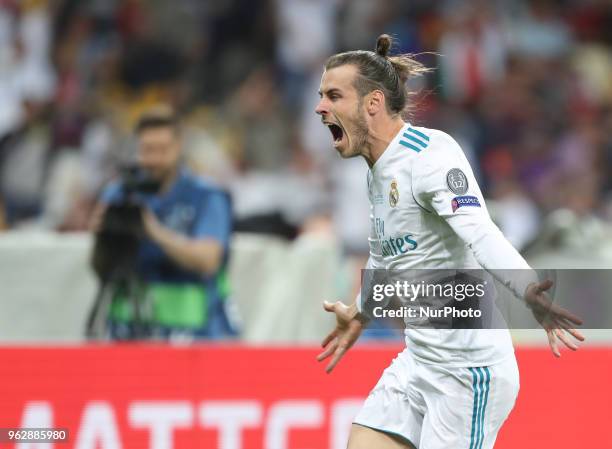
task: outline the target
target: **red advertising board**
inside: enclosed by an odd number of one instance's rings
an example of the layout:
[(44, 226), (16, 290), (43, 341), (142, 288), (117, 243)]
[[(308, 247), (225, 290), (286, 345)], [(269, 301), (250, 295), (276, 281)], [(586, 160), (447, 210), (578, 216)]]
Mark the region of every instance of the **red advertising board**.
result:
[[(2, 380), (0, 384), (0, 427), (60, 427), (69, 429), (69, 443), (0, 443), (0, 449), (143, 449), (337, 449), (344, 448), (350, 423), (360, 404), (383, 370), (401, 348), (397, 346), (361, 346), (353, 349), (331, 375), (326, 375), (315, 359), (318, 349), (299, 347), (252, 348), (240, 346), (192, 346), (183, 348), (142, 345), (53, 348), (1, 348)], [(577, 353), (566, 353), (557, 360), (545, 349), (522, 349), (517, 351), (521, 373), (521, 390), (515, 409), (500, 434), (496, 449), (531, 449), (570, 447), (582, 449), (612, 449), (612, 437), (610, 432), (612, 393), (612, 349), (583, 348)]]

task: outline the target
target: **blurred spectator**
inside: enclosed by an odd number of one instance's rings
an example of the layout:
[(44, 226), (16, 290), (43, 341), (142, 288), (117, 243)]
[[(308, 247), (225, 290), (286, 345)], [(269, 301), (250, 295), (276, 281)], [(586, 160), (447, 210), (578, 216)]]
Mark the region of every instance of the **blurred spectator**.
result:
[(47, 115), (48, 111), (45, 105), (37, 102), (24, 102), (22, 106), (24, 117), (20, 126), (4, 136), (0, 143), (0, 149), (2, 157), (0, 169), (0, 193), (4, 201), (7, 223), (11, 226), (20, 221), (36, 218), (41, 213), (44, 193), (43, 188), (47, 173), (46, 169), (50, 155), (49, 151), (51, 140), (50, 124)]
[(5, 1), (0, 6), (0, 195), (3, 199), (7, 224), (11, 226), (20, 221), (34, 218), (41, 213), (44, 193), (43, 188), (50, 156), (49, 152), (52, 138), (50, 126), (49, 102), (53, 94), (55, 75), (50, 62), (50, 50), (51, 40), (49, 12), (44, 1), (29, 1), (19, 2)]
[(296, 104), (302, 101), (302, 95), (309, 76), (313, 71), (318, 71), (326, 58), (335, 50), (333, 31), (338, 0), (286, 0), (277, 3), (277, 23), (278, 29), (277, 60), (283, 76), (284, 94), (286, 105)]
[(4, 136), (20, 126), (26, 113), (23, 102), (44, 103), (52, 98), (55, 85), (55, 74), (50, 60), (51, 34), (49, 11), (44, 0), (16, 1), (6, 0), (0, 3), (0, 104), (0, 136)]
[(514, 2), (515, 15), (510, 12), (508, 33), (510, 37), (511, 45), (513, 51), (527, 58), (554, 58), (566, 55), (572, 44), (572, 34), (568, 25), (562, 18), (562, 8), (559, 2), (551, 0), (532, 0), (528, 2)]
[(447, 10), (447, 21), (448, 27), (441, 37), (439, 45), (440, 59), (440, 73), (444, 95), (452, 102), (462, 102), (477, 99), (484, 91), (484, 87), (497, 82), (503, 77), (507, 56), (507, 46), (498, 22), (491, 10), (489, 2), (464, 2), (459, 6)]
[[(151, 325), (153, 337), (164, 338), (187, 337), (198, 338), (217, 338), (231, 336), (233, 332), (226, 315), (227, 285), (226, 272), (231, 226), (231, 207), (228, 194), (210, 183), (193, 175), (181, 162), (181, 142), (177, 120), (171, 112), (162, 109), (150, 112), (141, 117), (136, 127), (138, 138), (138, 165), (144, 178), (157, 185), (154, 193), (145, 193), (144, 184), (134, 192), (130, 191), (129, 182), (123, 178), (105, 189), (95, 213), (93, 227), (98, 230), (98, 239), (120, 238), (113, 230), (113, 220), (119, 220), (121, 226), (129, 227), (128, 212), (124, 206), (131, 201), (136, 201), (142, 214), (142, 221), (145, 237), (135, 249), (137, 253), (135, 272), (105, 272), (104, 266), (121, 266), (121, 260), (109, 260), (111, 248), (122, 245), (120, 240), (99, 240), (94, 257), (94, 263), (104, 281), (111, 281), (111, 288), (118, 287), (110, 308), (110, 330), (112, 338), (121, 339), (138, 337), (140, 319)], [(144, 283), (145, 311), (140, 317), (135, 290), (130, 290), (131, 276)], [(120, 281), (125, 281), (127, 292)]]

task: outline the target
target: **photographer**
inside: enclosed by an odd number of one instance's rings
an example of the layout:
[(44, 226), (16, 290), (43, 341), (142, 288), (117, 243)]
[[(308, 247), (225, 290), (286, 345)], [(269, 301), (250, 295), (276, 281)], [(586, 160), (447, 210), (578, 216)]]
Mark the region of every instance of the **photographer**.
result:
[(177, 336), (200, 338), (218, 338), (234, 334), (225, 314), (226, 284), (225, 276), (231, 228), (231, 205), (229, 197), (225, 192), (191, 173), (181, 163), (181, 142), (177, 119), (170, 111), (161, 110), (143, 115), (134, 128), (138, 139), (138, 156), (136, 169), (125, 172), (121, 179), (107, 187), (102, 194), (92, 220), (92, 227), (97, 233), (93, 264), (101, 281), (101, 292), (111, 290), (106, 308), (101, 305), (104, 295), (100, 293), (90, 320), (90, 325), (96, 313), (104, 313), (104, 323), (108, 323), (111, 338), (120, 339), (143, 338), (173, 338)]

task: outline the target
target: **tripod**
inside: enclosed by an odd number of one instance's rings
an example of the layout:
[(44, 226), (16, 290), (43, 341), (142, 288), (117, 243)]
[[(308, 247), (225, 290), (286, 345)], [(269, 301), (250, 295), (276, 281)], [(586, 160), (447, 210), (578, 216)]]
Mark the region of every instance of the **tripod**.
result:
[(86, 335), (88, 339), (103, 339), (107, 333), (108, 319), (113, 299), (119, 297), (126, 297), (133, 310), (133, 318), (131, 324), (129, 339), (145, 339), (151, 336), (150, 328), (145, 317), (144, 309), (146, 299), (144, 286), (134, 272), (127, 275), (112, 276), (108, 279), (102, 280), (101, 284), (96, 295), (93, 306), (89, 314), (86, 326)]
[(137, 339), (148, 338), (151, 333), (145, 315), (145, 287), (137, 271), (139, 246), (142, 239), (142, 228), (140, 207), (133, 202), (127, 202), (109, 207), (105, 215), (102, 230), (96, 233), (92, 262), (92, 266), (100, 282), (99, 288), (87, 320), (85, 332), (88, 339), (103, 339), (107, 333), (109, 313), (114, 299), (121, 296), (127, 298), (128, 302), (132, 309), (131, 329), (126, 338), (131, 339)]

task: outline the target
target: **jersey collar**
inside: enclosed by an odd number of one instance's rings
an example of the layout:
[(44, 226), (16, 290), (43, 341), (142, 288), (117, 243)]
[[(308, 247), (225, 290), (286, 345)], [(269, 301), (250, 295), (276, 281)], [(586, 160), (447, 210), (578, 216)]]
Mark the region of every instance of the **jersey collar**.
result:
[(385, 166), (385, 162), (390, 156), (393, 151), (393, 149), (399, 147), (399, 141), (406, 130), (410, 127), (410, 123), (406, 122), (404, 125), (390, 142), (381, 155), (373, 165), (370, 170), (374, 174), (379, 166)]

